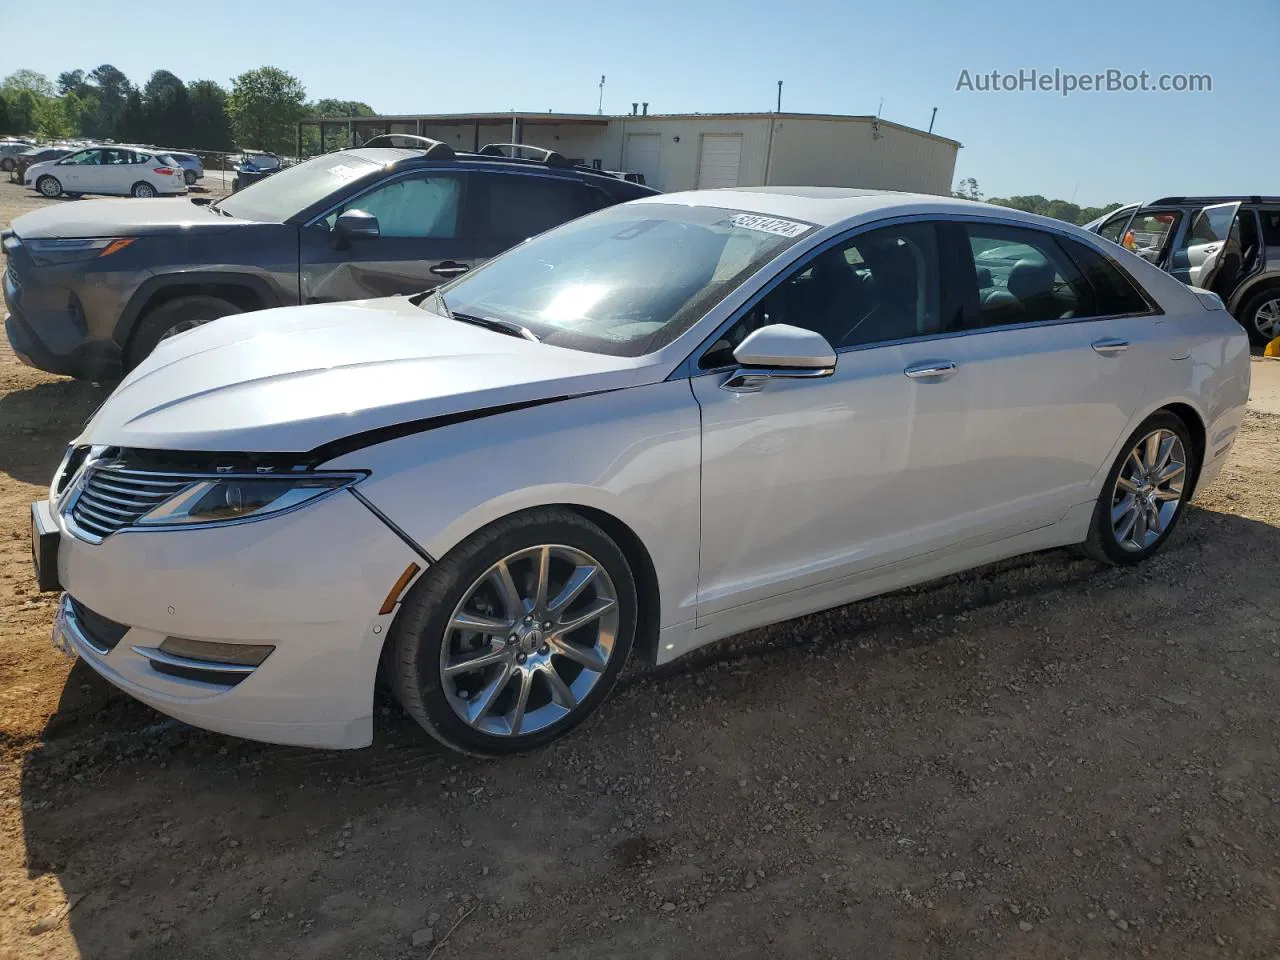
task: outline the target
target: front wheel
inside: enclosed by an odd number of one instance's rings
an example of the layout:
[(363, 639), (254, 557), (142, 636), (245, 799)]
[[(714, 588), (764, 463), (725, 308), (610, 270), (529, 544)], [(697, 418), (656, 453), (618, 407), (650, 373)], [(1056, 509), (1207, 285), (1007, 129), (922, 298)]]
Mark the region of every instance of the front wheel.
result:
[(62, 194), (63, 188), (59, 180), (55, 177), (46, 175), (39, 178), (36, 185), (38, 192), (43, 196), (50, 199), (56, 198)]
[(1280, 288), (1272, 287), (1253, 296), (1244, 306), (1240, 314), (1241, 321), (1253, 344), (1265, 345), (1280, 334)]
[(131, 370), (150, 354), (162, 340), (225, 316), (241, 313), (241, 308), (222, 298), (204, 295), (179, 296), (164, 303), (147, 313), (134, 332), (125, 353), (126, 369)]
[(559, 508), (540, 508), (497, 521), (475, 533), (430, 569), (411, 590), (389, 636), (385, 664), (396, 695), (408, 713), (432, 735), (454, 750), (477, 755), (500, 756), (529, 750), (561, 737), (591, 714), (613, 687), (631, 650), (638, 618), (635, 581), (623, 552), (601, 528), (578, 514)]
[(151, 184), (144, 181), (139, 181), (132, 186), (131, 195), (136, 198), (153, 198), (157, 196), (157, 189)]
[(1184, 422), (1172, 413), (1161, 411), (1145, 420), (1125, 443), (1117, 460), (1108, 474), (1095, 509), (1088, 540), (1083, 544), (1084, 552), (1098, 561), (1119, 565), (1131, 565), (1146, 559), (1164, 544), (1176, 525), (1189, 499), (1198, 466), (1195, 450)]

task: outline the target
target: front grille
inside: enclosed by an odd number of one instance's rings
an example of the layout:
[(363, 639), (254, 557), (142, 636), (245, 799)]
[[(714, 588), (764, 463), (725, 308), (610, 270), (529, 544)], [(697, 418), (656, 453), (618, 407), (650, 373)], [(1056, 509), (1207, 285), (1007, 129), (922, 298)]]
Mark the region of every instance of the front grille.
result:
[(86, 533), (102, 538), (130, 525), (195, 481), (192, 477), (179, 474), (163, 474), (105, 465), (90, 466), (70, 511), (73, 520)]
[(6, 268), (6, 278), (12, 286), (15, 296), (21, 292), (22, 286), (16, 271), (10, 262)]

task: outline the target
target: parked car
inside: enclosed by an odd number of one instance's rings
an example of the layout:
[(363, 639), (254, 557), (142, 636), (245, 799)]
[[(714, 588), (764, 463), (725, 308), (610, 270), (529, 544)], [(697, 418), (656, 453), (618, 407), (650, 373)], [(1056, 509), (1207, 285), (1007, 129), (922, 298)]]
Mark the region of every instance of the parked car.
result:
[[(131, 695), (188, 723), (248, 738), (325, 747), (358, 747), (371, 742), (375, 678), (382, 670), (408, 713), (449, 747), (474, 754), (507, 754), (554, 741), (599, 706), (633, 652), (662, 664), (718, 638), (1029, 551), (1075, 544), (1103, 563), (1137, 564), (1167, 543), (1191, 497), (1219, 474), (1244, 417), (1251, 373), (1247, 337), (1218, 300), (1079, 228), (1004, 208), (911, 194), (778, 187), (659, 195), (596, 212), (541, 235), (432, 293), (233, 316), (166, 341), (117, 388), (73, 442), (32, 519), (40, 589), (62, 589), (54, 641)], [(973, 252), (998, 247), (1016, 259), (998, 295), (984, 290)], [(245, 192), (266, 202), (269, 182)]]
[(0, 140), (0, 171), (11, 172), (16, 164), (16, 157), (31, 148), (32, 144), (23, 140)]
[(279, 156), (273, 153), (264, 151), (247, 151), (234, 161), (236, 174), (233, 178), (232, 191), (236, 192), (246, 187), (278, 172), (282, 169), (282, 162)]
[(372, 147), (344, 151), (304, 162), (211, 205), (184, 199), (143, 203), (98, 202), (50, 206), (17, 218), (3, 238), (10, 265), (4, 281), (8, 337), (19, 357), (45, 370), (91, 379), (111, 378), (137, 365), (166, 336), (222, 316), (263, 307), (419, 292), (464, 272), (521, 240), (591, 210), (654, 192), (592, 171), (548, 162), (459, 154), (435, 142), (429, 149)]
[[(1086, 228), (1124, 246), (1187, 283), (1209, 289), (1219, 294), (1256, 344), (1265, 344), (1280, 334), (1280, 197), (1251, 196), (1168, 197), (1146, 203), (1127, 205), (1089, 224)], [(1207, 257), (1221, 251), (1215, 270), (1204, 270)]]
[(75, 197), (85, 194), (120, 195), (141, 198), (186, 194), (182, 169), (171, 156), (145, 152), (136, 148), (103, 146), (79, 150), (60, 159), (31, 164), (24, 173), (24, 184), (50, 199), (64, 195)]
[(58, 147), (33, 147), (17, 155), (13, 158), (15, 162), (10, 174), (11, 182), (22, 183), (25, 172), (32, 164), (60, 159), (73, 152), (72, 148)]
[(167, 155), (176, 160), (183, 170), (185, 183), (189, 186), (194, 185), (204, 177), (204, 168), (200, 157), (195, 154), (189, 153), (168, 151)]

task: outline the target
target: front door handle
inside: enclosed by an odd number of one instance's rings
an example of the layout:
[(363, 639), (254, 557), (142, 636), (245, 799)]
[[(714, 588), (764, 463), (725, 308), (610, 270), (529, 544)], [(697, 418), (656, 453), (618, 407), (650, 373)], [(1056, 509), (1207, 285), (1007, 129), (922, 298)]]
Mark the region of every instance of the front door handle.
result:
[(937, 381), (951, 377), (958, 369), (957, 364), (948, 360), (935, 360), (916, 363), (909, 366), (903, 371), (907, 378)]
[(1121, 338), (1107, 337), (1092, 342), (1091, 346), (1094, 351), (1103, 356), (1112, 356), (1127, 350), (1130, 345), (1129, 341)]
[(467, 272), (470, 269), (468, 265), (451, 260), (447, 260), (429, 268), (429, 272), (442, 277), (455, 277)]

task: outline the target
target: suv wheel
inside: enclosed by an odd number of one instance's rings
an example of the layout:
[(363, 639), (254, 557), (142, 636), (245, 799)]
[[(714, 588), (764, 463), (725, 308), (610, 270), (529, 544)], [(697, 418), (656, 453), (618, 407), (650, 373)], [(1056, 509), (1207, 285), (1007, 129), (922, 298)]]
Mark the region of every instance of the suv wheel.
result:
[(221, 317), (241, 313), (241, 308), (226, 300), (214, 296), (195, 295), (175, 298), (164, 303), (147, 313), (135, 330), (125, 353), (125, 370), (131, 370), (144, 360), (155, 348), (163, 340)]
[(1280, 335), (1280, 287), (1271, 287), (1259, 292), (1248, 300), (1240, 314), (1240, 319), (1252, 342), (1259, 345), (1264, 345)]

